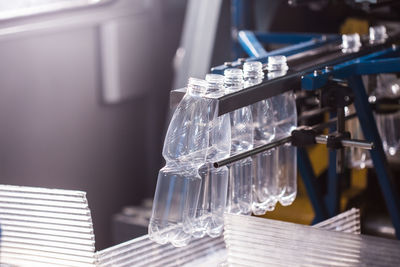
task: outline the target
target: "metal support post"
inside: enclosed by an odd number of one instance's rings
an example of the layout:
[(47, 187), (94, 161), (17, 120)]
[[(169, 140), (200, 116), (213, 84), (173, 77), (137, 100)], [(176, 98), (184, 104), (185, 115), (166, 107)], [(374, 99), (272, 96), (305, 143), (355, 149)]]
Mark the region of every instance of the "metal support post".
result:
[[(325, 197), (325, 201), (329, 217), (335, 216), (339, 210), (340, 195), (339, 190), (339, 177), (337, 174), (337, 150), (331, 148), (328, 150), (329, 155), (329, 159), (327, 183), (327, 194)], [(339, 123), (339, 118), (335, 111), (330, 113), (331, 118), (337, 116), (337, 121), (336, 126), (332, 125), (329, 129), (331, 133), (335, 132)]]

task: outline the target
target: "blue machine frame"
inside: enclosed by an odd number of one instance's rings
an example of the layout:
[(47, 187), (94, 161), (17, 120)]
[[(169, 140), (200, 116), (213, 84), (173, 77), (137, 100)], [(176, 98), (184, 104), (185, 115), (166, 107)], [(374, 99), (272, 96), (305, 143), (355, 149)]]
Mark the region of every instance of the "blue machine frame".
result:
[[(330, 68), (319, 71), (317, 75), (313, 73), (305, 75), (301, 80), (302, 90), (315, 90), (324, 86), (331, 78), (346, 79), (355, 96), (355, 105), (358, 117), (366, 140), (374, 143), (375, 147), (370, 152), (377, 174), (379, 183), (396, 232), (396, 237), (400, 240), (400, 199), (388, 166), (386, 156), (383, 149), (381, 140), (361, 77), (361, 75), (400, 72), (400, 51), (397, 46), (335, 65)], [(341, 39), (339, 35), (272, 33), (256, 33), (249, 31), (239, 31), (238, 36), (238, 42), (250, 57), (245, 61), (252, 61), (256, 60), (266, 63), (269, 56), (278, 55), (291, 56)], [(298, 148), (298, 167), (314, 210), (315, 216), (313, 223), (316, 223), (336, 214), (339, 210), (340, 191), (338, 186), (340, 178), (336, 172), (336, 152), (332, 149), (329, 156), (328, 183), (328, 192), (325, 201), (316, 184), (316, 178), (309, 158), (305, 149)], [(287, 46), (267, 53), (262, 43), (290, 44)], [(228, 66), (219, 66), (212, 69), (213, 73), (222, 73), (226, 68), (239, 66), (243, 63), (239, 59)]]
[[(339, 40), (341, 37), (338, 35), (310, 34), (288, 33), (256, 33), (249, 31), (238, 31), (238, 41), (242, 48), (249, 56), (245, 61), (252, 61), (256, 60), (266, 64), (269, 56), (280, 55), (289, 56), (319, 47)], [(243, 63), (239, 60), (232, 62), (231, 66), (227, 66), (223, 65), (212, 68), (212, 72), (218, 74), (223, 74), (224, 69), (231, 67), (238, 67)], [(270, 43), (277, 44), (291, 44), (282, 48), (267, 52), (264, 48), (260, 40)]]
[[(362, 130), (366, 139), (374, 143), (374, 147), (370, 152), (371, 156), (386, 205), (392, 220), (393, 225), (396, 231), (396, 237), (400, 240), (400, 200), (394, 180), (390, 172), (386, 156), (383, 149), (382, 143), (375, 121), (372, 110), (368, 101), (368, 97), (361, 78), (362, 75), (386, 73), (400, 72), (400, 49), (396, 46), (352, 60), (339, 64), (328, 70), (322, 70), (318, 75), (310, 74), (303, 77), (302, 82), (302, 88), (305, 90), (315, 90), (324, 86), (330, 78), (342, 79), (346, 79), (355, 96), (354, 102)], [(327, 205), (333, 205), (331, 202)]]

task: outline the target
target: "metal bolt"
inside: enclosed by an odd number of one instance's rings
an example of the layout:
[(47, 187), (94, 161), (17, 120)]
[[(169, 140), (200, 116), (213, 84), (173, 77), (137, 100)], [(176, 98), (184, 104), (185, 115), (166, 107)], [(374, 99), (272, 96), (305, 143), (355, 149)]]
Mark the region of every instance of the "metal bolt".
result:
[(321, 70), (320, 70), (314, 70), (313, 74), (315, 77), (323, 73), (322, 72)]
[(350, 97), (349, 96), (345, 96), (344, 99), (347, 103), (350, 99)]
[(369, 97), (368, 99), (369, 103), (375, 103), (377, 99), (376, 100), (376, 96), (372, 96), (374, 95), (370, 96)]
[(228, 67), (231, 67), (232, 66), (232, 62), (224, 62), (224, 65)]

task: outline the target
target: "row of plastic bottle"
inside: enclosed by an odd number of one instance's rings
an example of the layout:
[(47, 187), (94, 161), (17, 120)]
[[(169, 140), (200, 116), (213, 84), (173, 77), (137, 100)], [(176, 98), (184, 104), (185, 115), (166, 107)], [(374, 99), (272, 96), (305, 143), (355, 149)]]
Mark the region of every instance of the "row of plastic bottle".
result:
[[(400, 148), (400, 111), (394, 111), (396, 112), (380, 113), (375, 113), (376, 124), (380, 135), (385, 153), (389, 156), (398, 156)], [(400, 79), (394, 74), (381, 74), (376, 76), (376, 87), (371, 90), (369, 99), (371, 103), (373, 103), (381, 99), (395, 99), (400, 97)], [(357, 148), (352, 148), (350, 151), (349, 162), (349, 166), (362, 169), (368, 167), (372, 167), (372, 160), (368, 151)], [(354, 119), (348, 122), (348, 126), (354, 138), (359, 139), (364, 139), (358, 119)], [(356, 112), (353, 106), (348, 107), (348, 113)]]
[[(398, 152), (400, 148), (400, 120), (400, 111), (395, 112), (386, 113), (376, 113), (375, 118), (377, 127), (382, 140), (382, 144), (386, 154), (390, 156), (395, 156)], [(378, 74), (376, 80), (375, 88), (369, 88), (370, 102), (374, 102), (379, 99), (384, 98), (394, 99), (400, 97), (400, 81), (395, 74)], [(370, 152), (359, 148), (349, 148), (348, 162), (350, 167), (362, 169), (368, 167), (372, 167), (372, 161), (370, 156)], [(361, 38), (359, 34), (342, 35), (342, 51), (345, 53), (351, 53), (359, 51), (362, 45)], [(369, 44), (383, 44), (388, 37), (385, 26), (380, 25), (378, 26), (369, 27)], [(348, 121), (347, 126), (351, 133), (353, 138), (358, 139), (364, 139), (364, 137), (358, 119)], [(356, 111), (353, 105), (346, 108), (347, 114), (352, 113)], [(364, 76), (364, 84), (370, 84), (368, 81), (370, 77)]]
[[(238, 214), (262, 214), (273, 209), (278, 201), (283, 205), (289, 205), (295, 200), (297, 189), (296, 178), (296, 149), (288, 144), (243, 160), (235, 162), (228, 167), (214, 168), (211, 163), (289, 135), (297, 124), (296, 104), (292, 93), (285, 93), (236, 110), (218, 117), (218, 97), (235, 92), (262, 82), (264, 75), (261, 62), (245, 62), (243, 69), (227, 69), (223, 75), (208, 74), (205, 80), (190, 78), (186, 93), (175, 111), (170, 123), (164, 143), (163, 154), (166, 164), (159, 172), (149, 229), (149, 237), (156, 242), (163, 244), (170, 242), (177, 247), (187, 245), (191, 238), (199, 238), (207, 234), (212, 237), (220, 236), (223, 229), (223, 212)], [(286, 58), (282, 56), (269, 57), (268, 66), (268, 78), (274, 78), (286, 74), (287, 70)]]

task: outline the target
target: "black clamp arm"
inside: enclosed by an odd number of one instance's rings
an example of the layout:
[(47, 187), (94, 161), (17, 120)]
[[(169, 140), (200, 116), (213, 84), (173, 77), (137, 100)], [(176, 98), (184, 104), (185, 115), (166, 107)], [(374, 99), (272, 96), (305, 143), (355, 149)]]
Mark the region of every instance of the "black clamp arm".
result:
[(350, 88), (346, 85), (344, 85), (340, 82), (331, 80), (321, 93), (321, 98), (320, 100), (323, 107), (340, 108), (342, 108), (349, 105), (353, 103), (354, 97), (354, 95), (351, 88)]
[(328, 135), (328, 136), (324, 135), (320, 135), (313, 129), (305, 127), (300, 127), (300, 128), (293, 130), (291, 134), (291, 142), (292, 146), (301, 147), (303, 148), (315, 144), (326, 144), (328, 148), (333, 149), (341, 149), (345, 146), (354, 146), (358, 144), (347, 144), (351, 137), (350, 132), (338, 133)]
[(291, 135), (292, 139), (292, 146), (301, 147), (306, 147), (310, 145), (316, 144), (316, 140), (315, 137), (317, 136), (317, 132), (316, 131), (312, 129), (303, 128), (299, 128), (297, 129), (292, 131)]
[(343, 140), (347, 140), (351, 138), (351, 136), (350, 132), (345, 132), (343, 133), (339, 133), (328, 135), (327, 142), (327, 147), (333, 149), (339, 149), (343, 148), (343, 144), (342, 142)]
[(377, 98), (379, 99), (372, 98), (373, 100), (371, 104), (372, 108), (374, 109), (377, 114), (392, 114), (398, 112), (400, 109), (400, 98), (392, 98), (385, 97), (381, 98)]

